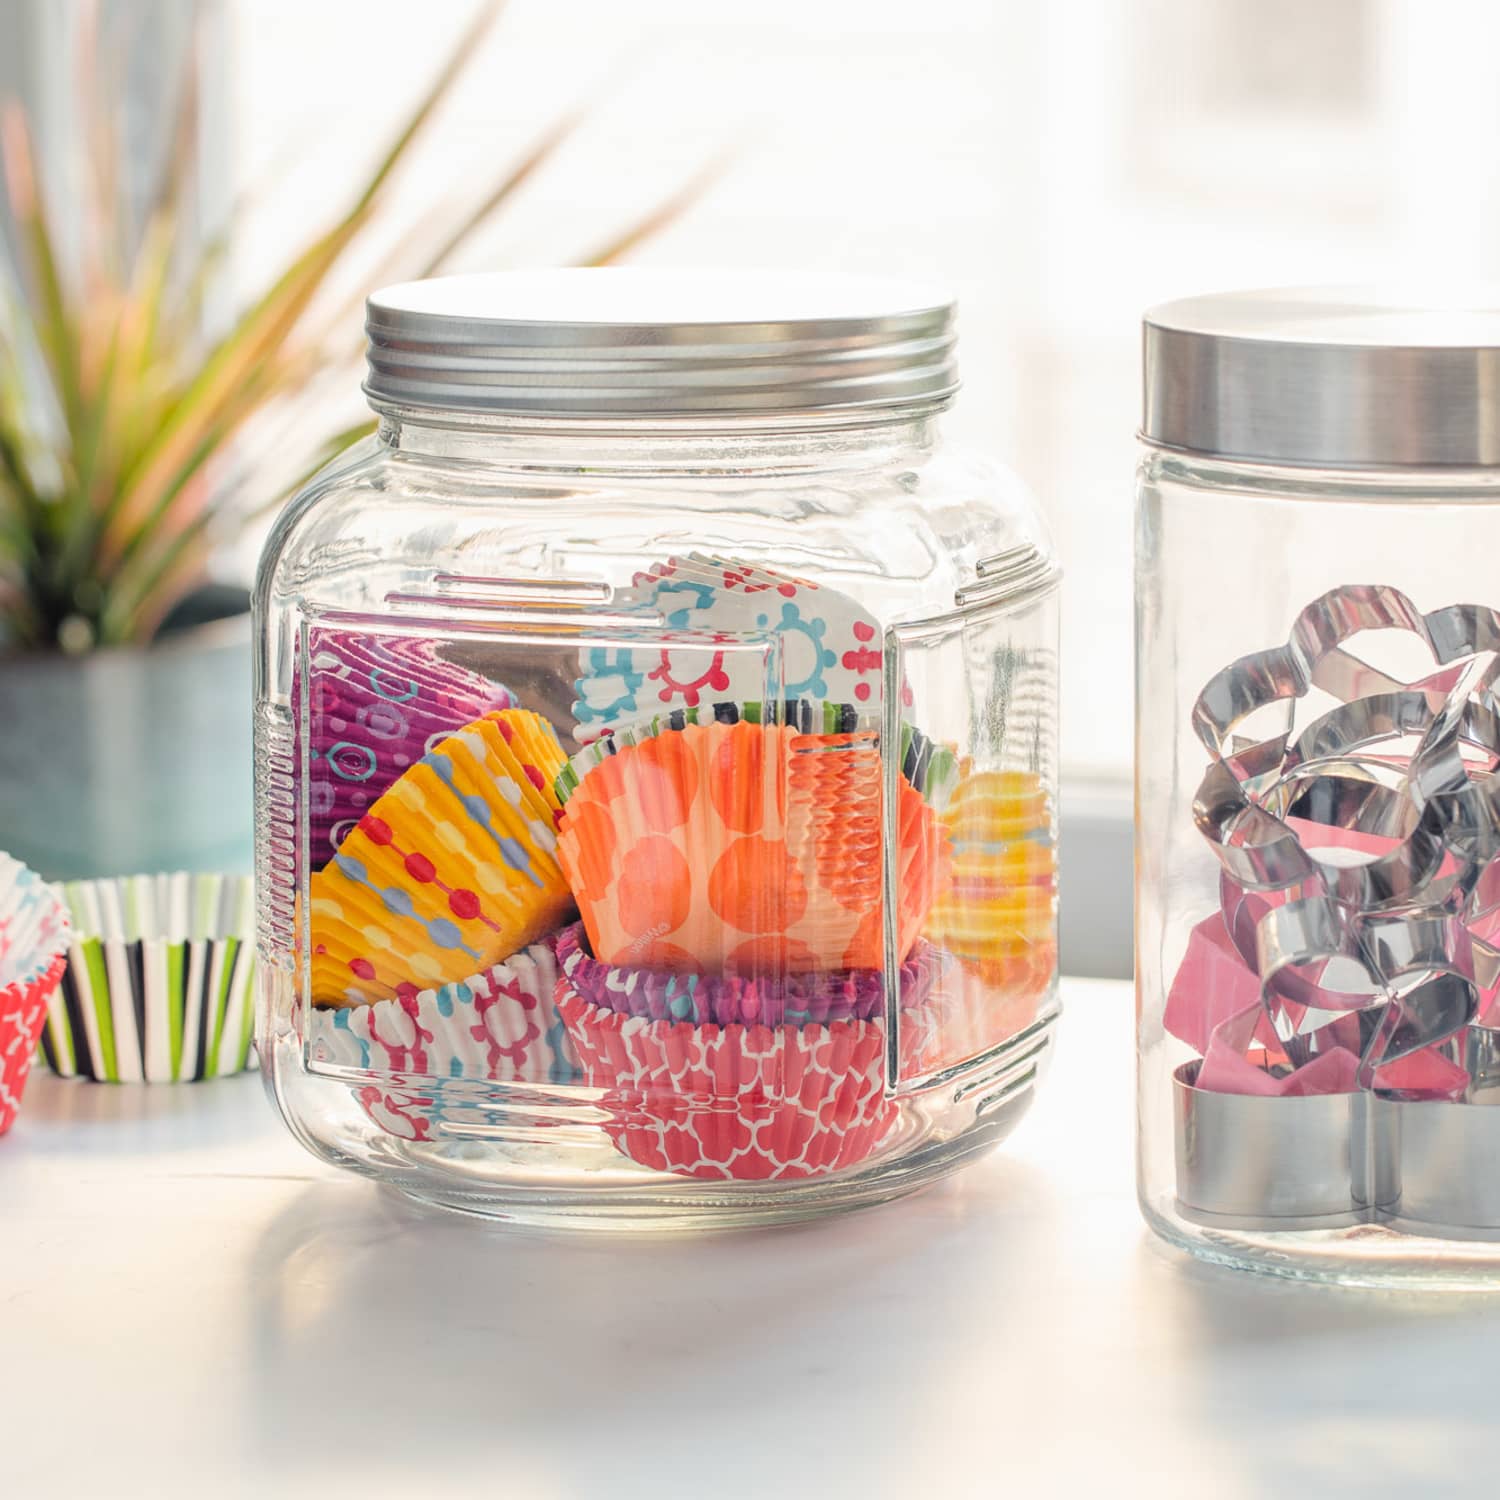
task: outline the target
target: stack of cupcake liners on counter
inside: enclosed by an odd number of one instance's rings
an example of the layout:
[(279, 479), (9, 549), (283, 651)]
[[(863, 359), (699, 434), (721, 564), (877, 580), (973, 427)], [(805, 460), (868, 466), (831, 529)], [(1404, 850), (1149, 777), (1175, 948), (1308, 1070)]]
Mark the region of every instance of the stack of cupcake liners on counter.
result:
[(62, 1078), (97, 1082), (154, 1084), (204, 1080), (242, 1072), (253, 1062), (253, 895), (249, 877), (177, 873), (49, 884), (14, 860), (0, 853), (0, 1135), (14, 1122), (35, 1056)]
[(0, 854), (0, 1136), (9, 1130), (17, 1117), (48, 1008), (66, 966), (70, 927), (67, 909), (56, 893), (31, 870), (8, 855)]
[(245, 1071), (252, 1059), (254, 957), (250, 934), (254, 910), (250, 877), (176, 874), (71, 882), (59, 886), (73, 926), (66, 973), (50, 1004), (40, 1046), (48, 1066), (59, 1075), (101, 1082), (187, 1083)]
[[(1028, 966), (1050, 936), (1050, 801), (970, 768), (909, 721), (902, 724), (893, 789), (882, 747), (882, 659), (876, 623), (837, 591), (710, 555), (659, 563), (613, 603), (695, 636), (581, 652), (571, 758), (548, 720), (521, 707), (489, 708), (437, 737), (370, 802), (308, 884), (310, 1005), (302, 1009), (309, 1066), (347, 1075), (360, 1108), (390, 1135), (432, 1142), (482, 1116), (487, 1086), (582, 1084), (591, 1091), (612, 1144), (636, 1166), (704, 1179), (789, 1179), (850, 1169), (879, 1152), (901, 1115), (889, 1086), (893, 1051), (902, 1079), (918, 1078), (984, 1051), (1026, 1022), (974, 997), (991, 980), (1017, 981), (1038, 1001)], [(769, 632), (782, 642), (784, 698), (767, 702), (761, 657), (748, 669), (730, 641), (745, 631)], [(895, 834), (894, 902), (887, 913), (886, 818)], [(900, 991), (886, 996), (887, 942), (894, 948)], [(309, 741), (327, 757), (328, 729), (313, 721)], [(482, 700), (480, 687), (449, 702)]]

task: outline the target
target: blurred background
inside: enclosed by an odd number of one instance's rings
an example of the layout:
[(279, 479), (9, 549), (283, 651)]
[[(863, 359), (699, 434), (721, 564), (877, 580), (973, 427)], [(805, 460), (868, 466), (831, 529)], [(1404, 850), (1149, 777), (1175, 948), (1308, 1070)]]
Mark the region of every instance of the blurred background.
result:
[[(1493, 86), (1500, 8), (1481, 0), (722, 0), (514, 0), (492, 18), (464, 0), (0, 0), (0, 97), (7, 98), (4, 317), (0, 327), (0, 455), (33, 493), (33, 511), (8, 513), (0, 585), (21, 601), (0, 634), (0, 847), (50, 798), (77, 798), (79, 780), (133, 768), (135, 815), (160, 831), (200, 800), (208, 819), (243, 715), (235, 605), (277, 496), (362, 417), (357, 390), (361, 291), (436, 264), (454, 271), (620, 258), (647, 265), (736, 265), (881, 271), (944, 280), (960, 295), (964, 392), (950, 423), (955, 435), (1005, 456), (1043, 501), (1064, 561), (1064, 968), (1085, 974), (1130, 972), (1131, 494), (1140, 312), (1153, 301), (1241, 284), (1481, 279), (1494, 259), (1500, 219), (1500, 99)], [(160, 349), (122, 335), (116, 318), (78, 358), (78, 410), (46, 394), (49, 357), (101, 305), (138, 305), (162, 224)], [(140, 791), (158, 757), (145, 721), (187, 698), (206, 727), (205, 764)], [(161, 666), (178, 626), (218, 613), (221, 664)], [(24, 557), (25, 525), (57, 532), (47, 566)], [(37, 217), (43, 216), (60, 292), (37, 270)], [(127, 816), (104, 779), (96, 828)], [(42, 756), (56, 773), (20, 788), (15, 768)], [(212, 390), (178, 379), (184, 366), (223, 376)], [(91, 426), (89, 392), (118, 386)], [(72, 763), (57, 747), (81, 738), (93, 748)]]

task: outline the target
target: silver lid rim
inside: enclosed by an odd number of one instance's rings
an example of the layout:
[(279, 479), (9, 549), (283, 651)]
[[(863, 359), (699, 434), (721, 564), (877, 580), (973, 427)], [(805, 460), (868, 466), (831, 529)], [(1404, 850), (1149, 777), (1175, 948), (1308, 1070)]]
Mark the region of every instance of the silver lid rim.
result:
[[(957, 388), (953, 301), (944, 292), (869, 279), (736, 273), (689, 275), (684, 293), (677, 298), (661, 274), (614, 271), (507, 273), (393, 287), (372, 295), (367, 303), (368, 371), (364, 394), (377, 411), (613, 418), (761, 415), (928, 407), (948, 401)], [(780, 290), (796, 313), (785, 317), (670, 317), (674, 301), (696, 310), (720, 297), (727, 309), (743, 303), (774, 307)], [(556, 316), (516, 316), (538, 300)], [(608, 305), (610, 316), (572, 316), (573, 294), (582, 313)], [(832, 303), (834, 316), (816, 313), (820, 293)], [(869, 311), (849, 311), (863, 300)]]
[(1428, 305), (1362, 289), (1316, 288), (1233, 293), (1166, 304), (1146, 312), (1143, 324), (1143, 443), (1167, 451), (1228, 462), (1351, 470), (1482, 469), (1500, 466), (1500, 296), (1484, 296), (1469, 307)]

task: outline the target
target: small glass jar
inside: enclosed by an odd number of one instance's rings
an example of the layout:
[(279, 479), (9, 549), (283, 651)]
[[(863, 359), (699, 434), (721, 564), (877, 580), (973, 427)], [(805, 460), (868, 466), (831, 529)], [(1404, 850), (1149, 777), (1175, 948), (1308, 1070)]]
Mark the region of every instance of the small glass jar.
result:
[(1146, 314), (1145, 409), (1137, 511), (1137, 932), (1139, 1195), (1146, 1218), (1162, 1236), (1208, 1259), (1289, 1275), (1355, 1282), (1476, 1283), (1500, 1274), (1500, 708), (1494, 690), (1500, 668), (1500, 309), (1408, 305), (1363, 291), (1248, 292), (1172, 303)]
[(266, 547), (255, 596), (260, 1052), (266, 1083), (293, 1132), (313, 1153), (430, 1201), (518, 1221), (703, 1229), (782, 1220), (879, 1201), (932, 1181), (1005, 1136), (1028, 1105), (1056, 1018), (1056, 562), (1032, 502), (1000, 467), (941, 446), (937, 426), (956, 389), (952, 303), (927, 289), (844, 277), (702, 276), (606, 270), (454, 278), (387, 289), (368, 301), (369, 397), (380, 431), (333, 463), (286, 509)]

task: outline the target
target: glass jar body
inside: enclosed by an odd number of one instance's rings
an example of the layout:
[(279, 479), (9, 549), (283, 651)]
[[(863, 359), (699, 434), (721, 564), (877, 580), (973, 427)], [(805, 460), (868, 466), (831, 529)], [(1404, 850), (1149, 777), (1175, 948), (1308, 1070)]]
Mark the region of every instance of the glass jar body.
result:
[[(1143, 1212), (1159, 1234), (1205, 1258), (1289, 1275), (1355, 1282), (1485, 1282), (1500, 1274), (1500, 1194), (1492, 1165), (1500, 1112), (1491, 1110), (1492, 902), (1488, 894), (1494, 839), (1463, 835), (1464, 814), (1487, 806), (1495, 747), (1484, 671), (1499, 595), (1487, 557), (1500, 534), (1500, 475), (1490, 470), (1335, 472), (1215, 463), (1148, 448), (1139, 469), (1137, 503), (1137, 849), (1138, 1187)], [(1443, 795), (1433, 795), (1443, 712), (1456, 715)], [(1437, 934), (1425, 954), (1408, 948), (1418, 930)]]
[[(395, 416), (294, 500), (267, 546), (257, 590), (257, 820), (260, 998), (257, 1035), (268, 1087), (295, 1134), (318, 1155), (447, 1206), (540, 1223), (707, 1228), (787, 1218), (886, 1198), (936, 1177), (1004, 1135), (1030, 1099), (1054, 1018), (1056, 567), (1031, 503), (998, 468), (941, 451), (931, 419), (786, 431), (754, 422), (675, 426), (415, 422)], [(991, 837), (995, 797), (1030, 822), (1004, 864)]]

